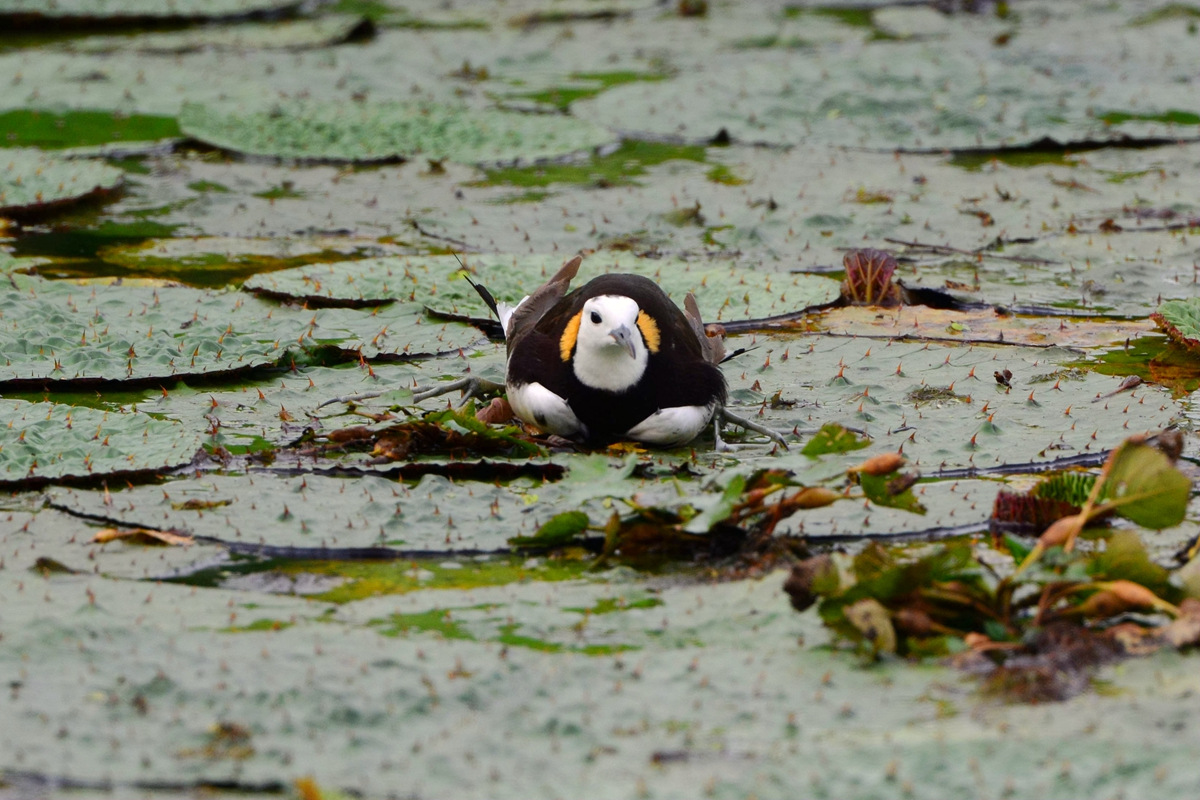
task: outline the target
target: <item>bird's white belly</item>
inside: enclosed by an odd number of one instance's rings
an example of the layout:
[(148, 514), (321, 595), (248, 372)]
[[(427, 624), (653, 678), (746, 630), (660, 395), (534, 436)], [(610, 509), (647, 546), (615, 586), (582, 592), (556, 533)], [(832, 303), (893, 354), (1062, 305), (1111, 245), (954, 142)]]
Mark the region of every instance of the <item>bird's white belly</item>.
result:
[(705, 406), (682, 406), (660, 409), (632, 428), (626, 434), (626, 438), (657, 446), (676, 446), (685, 444), (695, 438), (707, 425), (712, 418), (715, 408), (715, 403)]
[(507, 385), (507, 399), (517, 417), (541, 430), (567, 438), (587, 437), (587, 428), (577, 417), (563, 398), (535, 382), (518, 386)]

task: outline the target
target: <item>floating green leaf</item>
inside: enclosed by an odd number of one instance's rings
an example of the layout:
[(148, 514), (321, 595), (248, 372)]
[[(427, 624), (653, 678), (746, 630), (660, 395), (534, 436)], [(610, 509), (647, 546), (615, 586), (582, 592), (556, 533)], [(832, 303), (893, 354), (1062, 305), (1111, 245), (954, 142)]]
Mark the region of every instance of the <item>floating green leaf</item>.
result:
[(294, 9), (300, 5), (296, 0), (173, 0), (169, 4), (152, 0), (123, 0), (119, 4), (105, 0), (55, 0), (49, 3), (38, 0), (0, 0), (0, 16), (10, 16), (22, 21), (39, 20), (100, 20), (109, 21), (182, 20), (200, 20), (218, 18), (236, 18), (255, 14), (280, 13)]
[(44, 211), (114, 190), (122, 184), (125, 175), (122, 171), (101, 162), (81, 160), (66, 161), (53, 158), (37, 150), (17, 149), (0, 149), (0, 215), (24, 214)]
[(704, 508), (685, 524), (683, 529), (690, 533), (707, 533), (713, 528), (727, 519), (741, 500), (746, 484), (746, 478), (741, 475), (734, 475), (720, 494), (708, 497)]
[(440, 105), (391, 102), (331, 103), (288, 101), (261, 110), (209, 104), (185, 103), (179, 117), (181, 130), (205, 143), (244, 154), (303, 160), (369, 162), (417, 158), (444, 159), (465, 163), (491, 163), (519, 160), (530, 161), (588, 150), (611, 141), (612, 137), (601, 129), (568, 117), (517, 114)]
[[(353, 357), (402, 359), (458, 350), (479, 339), (478, 331), (466, 325), (433, 323), (423, 318), (419, 309), (399, 305), (363, 310), (333, 308), (316, 311), (280, 307), (247, 295), (201, 291), (177, 287), (157, 289), (119, 286), (82, 286), (21, 276), (20, 286), (0, 291), (0, 383), (21, 382), (36, 386), (56, 382), (145, 380), (236, 371), (278, 363), (291, 352), (332, 347)], [(45, 329), (30, 337), (32, 319)]]
[[(780, 431), (811, 431), (831, 422), (857, 429), (872, 440), (867, 455), (901, 449), (915, 469), (925, 474), (953, 468), (989, 469), (1004, 465), (1041, 463), (1068, 456), (1092, 454), (1098, 459), (1132, 433), (1155, 432), (1169, 426), (1182, 411), (1166, 389), (1147, 384), (1124, 389), (1120, 379), (1091, 372), (1061, 375), (1062, 365), (1073, 360), (1072, 354), (1062, 350), (839, 338), (793, 338), (764, 340), (760, 335), (757, 348), (724, 366), (735, 404), (754, 404), (757, 422)], [(791, 452), (776, 454), (773, 461), (802, 475), (814, 462)], [(922, 400), (921, 387), (950, 388), (955, 396), (929, 401)], [(1014, 373), (1010, 389), (996, 382), (992, 374), (1006, 368)], [(850, 456), (826, 456), (820, 462), (850, 466)], [(727, 340), (727, 348), (748, 344), (748, 337)]]
[(78, 52), (95, 53), (106, 53), (126, 50), (159, 54), (185, 53), (203, 50), (230, 50), (275, 49), (300, 50), (341, 43), (352, 37), (369, 33), (371, 26), (361, 16), (332, 14), (323, 17), (262, 24), (245, 24), (221, 26), (207, 26), (185, 31), (158, 33), (144, 33), (137, 36), (89, 37), (70, 44), (70, 49)]
[[(292, 550), (291, 559), (337, 558), (339, 549), (347, 550), (342, 556), (352, 558), (356, 549), (379, 547), (430, 553), (450, 553), (457, 550), (504, 550), (508, 536), (536, 530), (536, 522), (526, 511), (525, 493), (536, 490), (537, 482), (520, 479), (507, 486), (453, 481), (433, 474), (409, 483), (369, 474), (348, 479), (311, 474), (297, 476), (277, 475), (261, 470), (249, 476), (211, 474), (177, 480), (163, 486), (110, 487), (111, 496), (97, 490), (56, 489), (52, 497), (56, 506), (81, 514), (103, 515), (115, 524), (142, 526), (148, 523), (222, 541), (252, 551), (257, 545)], [(179, 430), (182, 426), (164, 421), (164, 430)]]
[(375, 254), (389, 249), (372, 240), (354, 237), (314, 236), (279, 238), (223, 237), (149, 238), (134, 244), (103, 245), (97, 254), (104, 262), (121, 267), (130, 275), (173, 279), (192, 285), (222, 287), (259, 273)]
[[(1133, 135), (1168, 135), (1178, 124), (1194, 124), (1196, 108), (1180, 107), (1179, 95), (1167, 87), (1196, 73), (1200, 57), (1183, 25), (1127, 28), (1128, 10), (1112, 6), (1105, 13), (1096, 8), (1087, 37), (1077, 36), (1077, 19), (1064, 8), (1057, 8), (1009, 39), (1003, 22), (984, 23), (996, 37), (1003, 37), (1007, 46), (979, 48), (980, 29), (963, 24), (969, 14), (941, 20), (936, 41), (912, 40), (879, 42), (867, 47), (815, 48), (802, 60), (783, 53), (768, 59), (760, 52), (705, 53), (702, 59), (688, 60), (676, 78), (659, 83), (629, 83), (573, 105), (572, 110), (584, 118), (622, 129), (699, 141), (725, 134), (739, 141), (784, 144), (823, 144), (886, 148), (971, 148), (1025, 145), (1045, 137), (1064, 142), (1113, 138), (1121, 132)], [(1158, 54), (1123, 72), (1106, 57), (1120, 43)], [(1062, 93), (1059, 73), (1069, 69), (1079, 82), (1080, 93)], [(1137, 111), (1103, 120), (1093, 117), (1095, 109), (1124, 109), (1136, 102)], [(1077, 44), (1052, 49), (1046, 44), (1071, 38)], [(1172, 54), (1177, 50), (1189, 50), (1185, 65)]]
[[(581, 286), (592, 277), (607, 272), (626, 272), (651, 277), (680, 305), (687, 291), (693, 291), (708, 322), (771, 316), (829, 302), (837, 296), (837, 282), (821, 276), (751, 272), (727, 263), (702, 260), (648, 259), (625, 253), (597, 253), (585, 261), (575, 285)], [(488, 318), (491, 313), (477, 293), (461, 275), (462, 265), (451, 255), (370, 259), (286, 270), (258, 276), (246, 282), (246, 289), (278, 296), (325, 301), (381, 302), (392, 299), (418, 301), (442, 313)], [(497, 299), (515, 303), (538, 287), (563, 264), (562, 255), (469, 255), (461, 256), (476, 282), (486, 286)]]
[(15, 487), (71, 478), (92, 479), (164, 470), (188, 463), (195, 457), (202, 440), (199, 432), (177, 423), (158, 419), (142, 413), (118, 413), (54, 403), (30, 403), (17, 400), (0, 400), (0, 430), (5, 431), (0, 443), (0, 486)]
[[(93, 146), (111, 143), (129, 143), (177, 138), (180, 134), (175, 117), (119, 113), (107, 111), (63, 111), (17, 109), (0, 113), (0, 130), (6, 134), (0, 138), (0, 147), (36, 147), (49, 149)], [(0, 152), (0, 164), (5, 155)]]
[(869, 446), (870, 442), (836, 423), (827, 423), (808, 439), (801, 451), (803, 455), (816, 458), (821, 455), (832, 453), (844, 453), (863, 448)]
[(589, 517), (585, 512), (574, 510), (559, 513), (543, 524), (533, 536), (514, 537), (509, 540), (510, 545), (518, 549), (524, 549), (561, 546), (568, 543), (590, 526)]
[(1200, 298), (1164, 301), (1151, 316), (1156, 323), (1173, 341), (1195, 352), (1200, 352)]

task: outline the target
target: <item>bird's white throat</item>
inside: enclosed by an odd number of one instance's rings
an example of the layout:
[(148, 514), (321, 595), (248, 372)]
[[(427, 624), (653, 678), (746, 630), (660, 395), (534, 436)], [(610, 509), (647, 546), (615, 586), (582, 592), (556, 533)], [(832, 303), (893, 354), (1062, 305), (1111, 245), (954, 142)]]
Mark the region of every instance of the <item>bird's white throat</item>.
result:
[[(639, 306), (632, 298), (615, 295), (602, 295), (590, 299), (584, 304), (572, 363), (575, 374), (579, 381), (590, 388), (618, 393), (626, 391), (639, 382), (647, 366), (649, 354), (637, 324)], [(623, 342), (619, 331), (623, 328), (626, 338)]]

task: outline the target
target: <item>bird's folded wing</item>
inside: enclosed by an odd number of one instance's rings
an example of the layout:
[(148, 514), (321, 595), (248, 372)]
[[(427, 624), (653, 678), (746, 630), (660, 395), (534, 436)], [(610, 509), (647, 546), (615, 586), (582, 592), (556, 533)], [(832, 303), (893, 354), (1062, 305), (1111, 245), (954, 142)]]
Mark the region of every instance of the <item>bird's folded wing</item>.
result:
[(577, 255), (565, 263), (555, 275), (521, 302), (511, 313), (505, 332), (510, 353), (521, 337), (531, 331), (538, 321), (566, 295), (572, 279), (576, 276), (582, 260), (581, 256)]
[(689, 292), (686, 296), (684, 302), (684, 309), (688, 322), (699, 342), (704, 356), (710, 363), (719, 364), (724, 360), (726, 353), (722, 335), (708, 336), (702, 319), (696, 299), (693, 293)]

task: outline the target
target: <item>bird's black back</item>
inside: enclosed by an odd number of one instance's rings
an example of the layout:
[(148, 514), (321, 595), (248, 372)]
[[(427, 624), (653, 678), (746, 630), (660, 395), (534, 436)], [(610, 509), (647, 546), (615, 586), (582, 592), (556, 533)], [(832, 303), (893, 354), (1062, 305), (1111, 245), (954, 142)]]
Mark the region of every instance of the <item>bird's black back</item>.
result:
[[(509, 354), (508, 381), (517, 384), (537, 382), (567, 400), (575, 414), (588, 428), (590, 442), (614, 441), (659, 409), (680, 406), (705, 406), (714, 401), (724, 404), (727, 387), (720, 369), (705, 358), (700, 342), (684, 314), (652, 280), (638, 275), (612, 274), (597, 277), (567, 295), (535, 323), (532, 330), (518, 338)], [(626, 392), (611, 392), (587, 387), (576, 378), (571, 363), (561, 360), (560, 342), (568, 322), (580, 312), (588, 299), (603, 295), (630, 296), (658, 325), (660, 336), (658, 352), (649, 354), (646, 370), (640, 382)]]

